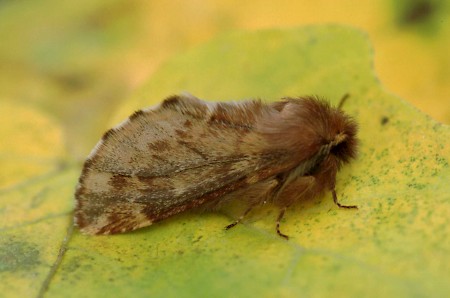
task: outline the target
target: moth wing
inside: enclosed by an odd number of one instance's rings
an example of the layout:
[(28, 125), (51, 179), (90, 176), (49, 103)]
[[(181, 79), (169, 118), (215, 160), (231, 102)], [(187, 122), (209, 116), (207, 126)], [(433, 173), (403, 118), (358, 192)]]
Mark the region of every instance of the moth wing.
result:
[(278, 152), (267, 151), (267, 141), (255, 130), (258, 120), (272, 108), (256, 100), (239, 103), (207, 103), (192, 96), (175, 96), (167, 99), (157, 108), (138, 111), (121, 124), (105, 133), (86, 161), (76, 191), (76, 202), (75, 221), (83, 232), (90, 234), (106, 234), (124, 232), (143, 227), (182, 211), (216, 200), (224, 195), (275, 175), (291, 166), (288, 158)]

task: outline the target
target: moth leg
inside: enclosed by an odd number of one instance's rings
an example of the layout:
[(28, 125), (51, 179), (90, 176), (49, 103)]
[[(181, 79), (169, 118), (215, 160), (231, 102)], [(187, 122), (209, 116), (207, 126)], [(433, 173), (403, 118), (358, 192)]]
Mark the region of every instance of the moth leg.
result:
[(278, 216), (276, 223), (276, 230), (278, 235), (286, 239), (287, 241), (289, 238), (290, 237), (286, 235), (282, 233), (281, 234), (280, 227), (280, 222), (281, 220), (284, 216), (285, 212), (287, 209), (287, 207), (283, 207), (285, 208), (282, 208)]
[(343, 205), (339, 203), (337, 197), (335, 189), (334, 188), (330, 191), (332, 192), (333, 200), (336, 205), (341, 208), (353, 209), (357, 209), (359, 208), (355, 205)]
[(242, 215), (232, 223), (226, 226), (225, 229), (227, 230), (235, 226), (242, 221), (245, 216), (252, 210), (255, 205), (250, 205), (252, 206), (248, 207)]
[(236, 220), (225, 228), (227, 230), (233, 227), (242, 221), (245, 216), (256, 206), (265, 204), (269, 199), (273, 193), (273, 191), (277, 186), (279, 182), (275, 179), (270, 179), (263, 181), (259, 182), (247, 188), (244, 188), (240, 190), (230, 194), (224, 198), (220, 199), (223, 201), (232, 200), (234, 199), (243, 200), (248, 204), (248, 207), (242, 215)]
[(278, 235), (288, 240), (290, 237), (280, 231), (280, 223), (288, 207), (299, 201), (303, 199), (307, 199), (314, 196), (315, 192), (316, 180), (313, 176), (302, 176), (290, 179), (288, 178), (287, 180), (278, 191), (276, 195), (275, 202), (280, 208), (280, 212), (277, 218), (276, 223), (276, 230)]

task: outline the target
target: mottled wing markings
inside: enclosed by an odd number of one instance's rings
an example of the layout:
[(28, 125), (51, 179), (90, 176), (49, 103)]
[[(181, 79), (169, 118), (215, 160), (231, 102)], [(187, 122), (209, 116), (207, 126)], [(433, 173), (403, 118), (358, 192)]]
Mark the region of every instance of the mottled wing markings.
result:
[(133, 230), (187, 209), (204, 204), (228, 193), (271, 176), (284, 169), (283, 155), (276, 152), (262, 153), (260, 149), (266, 147), (265, 141), (254, 130), (255, 122), (263, 113), (267, 113), (269, 108), (258, 101), (251, 101), (240, 104), (207, 104), (193, 97), (171, 97), (155, 109), (135, 112), (129, 119), (106, 133), (86, 162), (76, 194), (78, 204), (76, 217), (77, 223), (84, 232), (96, 234), (114, 233), (126, 230)]

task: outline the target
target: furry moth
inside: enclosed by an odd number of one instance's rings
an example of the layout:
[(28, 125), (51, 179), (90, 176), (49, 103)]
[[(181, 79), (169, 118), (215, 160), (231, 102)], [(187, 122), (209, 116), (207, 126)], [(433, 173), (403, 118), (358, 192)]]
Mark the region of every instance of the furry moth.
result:
[(355, 208), (338, 203), (335, 188), (336, 175), (341, 166), (355, 157), (357, 150), (357, 123), (339, 108), (332, 107), (325, 101), (314, 97), (286, 98), (274, 103), (266, 104), (259, 100), (251, 100), (233, 103), (212, 103), (203, 101), (191, 95), (180, 95), (167, 98), (157, 107), (137, 111), (122, 123), (106, 132), (86, 160), (76, 190), (75, 224), (86, 234), (110, 234), (126, 232), (147, 226), (189, 209), (217, 205), (221, 202), (233, 199), (244, 200), (247, 208), (238, 219), (225, 228), (231, 228), (238, 223), (256, 206), (268, 202), (278, 207), (280, 211), (276, 224), (276, 231), (281, 237), (289, 238), (280, 231), (280, 222), (286, 210), (296, 202), (313, 198), (327, 191), (331, 192), (335, 203), (340, 207)]

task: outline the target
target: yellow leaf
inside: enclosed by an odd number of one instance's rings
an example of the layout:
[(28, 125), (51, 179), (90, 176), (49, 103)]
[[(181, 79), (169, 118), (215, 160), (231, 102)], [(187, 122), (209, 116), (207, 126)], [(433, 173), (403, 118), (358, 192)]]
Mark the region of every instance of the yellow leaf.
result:
[[(268, 206), (252, 213), (244, 223), (228, 231), (222, 229), (233, 219), (222, 213), (186, 213), (132, 233), (110, 236), (83, 236), (76, 230), (68, 242), (66, 253), (50, 282), (46, 297), (115, 296), (148, 296), (152, 297), (183, 296), (243, 297), (248, 296), (342, 296), (349, 297), (372, 296), (445, 296), (449, 294), (450, 250), (448, 219), (450, 212), (450, 194), (448, 183), (450, 176), (450, 128), (434, 121), (383, 89), (372, 70), (372, 51), (365, 35), (349, 27), (337, 26), (313, 26), (294, 30), (270, 30), (253, 33), (239, 32), (226, 35), (174, 58), (163, 66), (140, 91), (120, 106), (112, 124), (121, 120), (137, 109), (158, 103), (167, 96), (185, 91), (204, 99), (217, 100), (237, 100), (256, 96), (271, 101), (284, 96), (315, 94), (325, 97), (335, 104), (346, 92), (352, 95), (343, 108), (360, 122), (361, 147), (359, 159), (338, 173), (337, 191), (342, 203), (357, 204), (360, 210), (340, 210), (333, 203), (330, 195), (310, 202), (304, 202), (288, 210), (282, 229), (293, 238), (286, 242), (275, 234), (273, 225), (278, 211)], [(72, 193), (80, 168), (70, 164), (53, 175), (1, 192), (0, 212), (22, 200), (21, 204), (31, 204), (33, 196), (40, 197), (41, 212), (24, 211), (20, 204), (12, 209), (0, 226), (0, 277), (3, 281), (0, 291), (4, 296), (36, 295), (54, 261), (70, 217)]]

